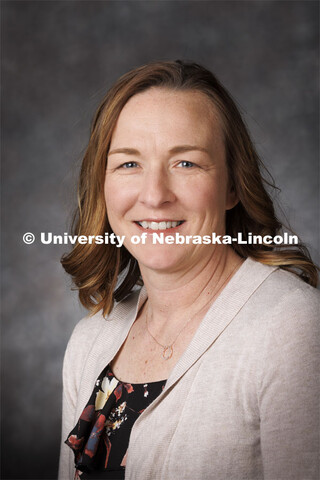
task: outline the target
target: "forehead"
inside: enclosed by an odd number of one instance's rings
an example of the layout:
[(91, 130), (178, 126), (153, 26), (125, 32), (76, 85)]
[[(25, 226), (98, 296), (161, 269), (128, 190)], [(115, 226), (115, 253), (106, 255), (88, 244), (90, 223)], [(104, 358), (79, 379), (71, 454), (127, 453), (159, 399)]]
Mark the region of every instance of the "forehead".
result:
[(197, 90), (176, 90), (158, 87), (153, 87), (131, 97), (122, 110), (113, 133), (111, 144), (115, 144), (131, 141), (137, 142), (146, 140), (155, 141), (165, 141), (169, 143), (192, 142), (200, 142), (207, 146), (223, 142), (223, 136), (220, 117), (216, 107), (207, 95)]

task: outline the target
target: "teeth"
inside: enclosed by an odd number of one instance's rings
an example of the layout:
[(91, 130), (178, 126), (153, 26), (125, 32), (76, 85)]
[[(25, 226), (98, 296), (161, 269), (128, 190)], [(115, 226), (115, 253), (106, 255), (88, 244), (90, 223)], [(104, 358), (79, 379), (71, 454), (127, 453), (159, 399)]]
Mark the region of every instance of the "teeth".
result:
[(153, 230), (158, 230), (159, 228), (159, 226), (160, 224), (156, 222), (151, 222), (150, 227), (148, 227), (146, 228), (151, 228)]
[(163, 230), (171, 228), (174, 228), (182, 223), (182, 221), (170, 221), (164, 222), (166, 221), (158, 222), (153, 222), (155, 221), (150, 222), (146, 221), (141, 221), (143, 222), (138, 222), (140, 226), (141, 226), (145, 229), (158, 230)]

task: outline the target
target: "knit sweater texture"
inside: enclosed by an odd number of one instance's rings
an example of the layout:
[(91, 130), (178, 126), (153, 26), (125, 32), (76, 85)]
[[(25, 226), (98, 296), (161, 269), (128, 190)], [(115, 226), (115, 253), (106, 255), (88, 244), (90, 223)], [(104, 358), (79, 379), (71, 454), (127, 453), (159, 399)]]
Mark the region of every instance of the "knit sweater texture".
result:
[[(161, 394), (139, 417), (132, 429), (128, 450), (126, 480), (319, 480), (318, 454), (319, 450), (319, 292), (288, 272), (247, 259), (219, 295), (202, 321), (189, 345), (173, 369)], [(93, 390), (96, 379), (103, 369), (115, 356), (125, 339), (140, 307), (148, 296), (143, 287), (116, 305), (107, 320), (100, 314), (81, 320), (74, 329), (66, 350), (63, 372), (63, 417), (59, 480), (72, 480), (75, 472), (73, 453), (63, 442), (76, 423)]]

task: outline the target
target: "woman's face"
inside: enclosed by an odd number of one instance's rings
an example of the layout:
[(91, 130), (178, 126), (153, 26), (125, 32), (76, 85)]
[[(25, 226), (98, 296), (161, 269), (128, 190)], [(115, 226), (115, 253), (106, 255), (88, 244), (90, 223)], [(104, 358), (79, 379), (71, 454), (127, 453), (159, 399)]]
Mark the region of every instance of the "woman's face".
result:
[[(121, 112), (112, 137), (108, 158), (105, 181), (105, 197), (108, 217), (111, 227), (116, 234), (126, 237), (125, 246), (138, 261), (141, 267), (170, 272), (187, 268), (211, 255), (216, 247), (211, 245), (152, 244), (152, 234), (161, 232), (165, 235), (210, 235), (214, 232), (223, 235), (225, 231), (225, 212), (236, 204), (235, 196), (229, 186), (222, 130), (218, 114), (209, 99), (199, 91), (178, 91), (154, 87), (131, 98)], [(144, 232), (148, 234), (145, 244), (133, 245), (130, 240), (133, 235), (140, 235)]]

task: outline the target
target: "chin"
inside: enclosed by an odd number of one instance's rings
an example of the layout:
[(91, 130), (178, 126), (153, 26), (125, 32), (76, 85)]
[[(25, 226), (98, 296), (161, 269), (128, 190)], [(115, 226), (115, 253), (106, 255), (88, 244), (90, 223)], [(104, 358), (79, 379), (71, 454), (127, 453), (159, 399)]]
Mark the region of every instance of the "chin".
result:
[(164, 248), (155, 248), (153, 246), (152, 250), (147, 251), (131, 252), (138, 262), (141, 267), (160, 272), (168, 272), (176, 270), (183, 263), (183, 259), (187, 257), (181, 253), (182, 251), (177, 252), (176, 250), (170, 249), (170, 246), (164, 246)]

